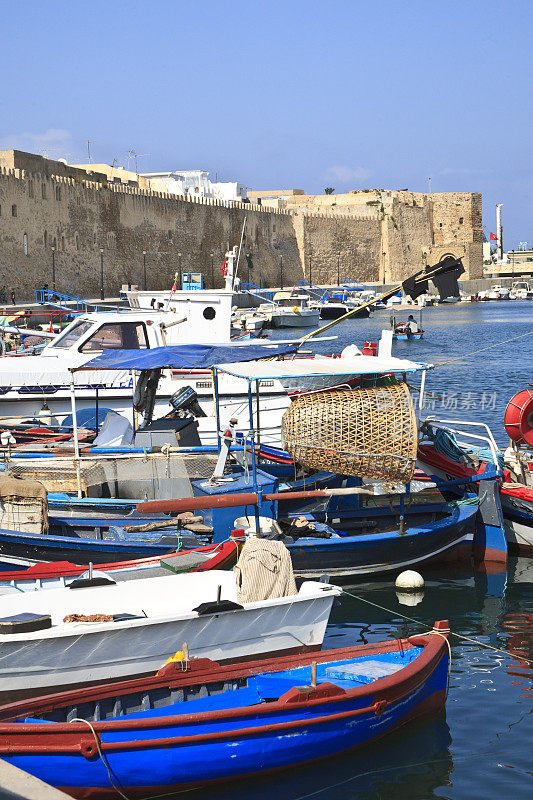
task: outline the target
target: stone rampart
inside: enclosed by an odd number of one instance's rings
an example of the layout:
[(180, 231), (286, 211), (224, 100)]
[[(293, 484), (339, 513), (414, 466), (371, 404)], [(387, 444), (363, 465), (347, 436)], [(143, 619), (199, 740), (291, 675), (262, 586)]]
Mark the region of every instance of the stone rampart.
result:
[[(284, 279), (294, 283), (302, 277), (299, 251), (291, 214), (286, 211), (263, 211), (259, 205), (213, 200), (205, 198), (191, 199), (87, 180), (0, 168), (0, 284), (16, 289), (18, 299), (31, 299), (34, 289), (46, 284), (52, 285), (52, 247), (55, 243), (56, 285), (59, 291), (75, 295), (98, 296), (100, 288), (100, 247), (103, 251), (106, 295), (116, 295), (121, 283), (143, 283), (143, 249), (147, 250), (147, 285), (157, 290), (171, 286), (180, 262), (182, 271), (203, 271), (207, 285), (211, 286), (211, 255), (213, 251), (214, 286), (223, 286), (221, 268), (227, 247), (239, 244), (244, 216), (247, 220), (245, 250), (251, 252), (254, 269), (250, 276), (252, 282), (265, 285), (279, 282), (279, 257), (283, 256)], [(241, 258), (240, 277), (247, 277), (246, 260)]]
[(203, 271), (207, 287), (224, 285), (220, 269), (226, 249), (240, 242), (243, 221), (246, 216), (246, 236), (239, 272), (241, 279), (248, 279), (247, 252), (252, 255), (251, 283), (266, 286), (280, 284), (282, 259), (284, 285), (290, 285), (310, 276), (314, 282), (334, 284), (338, 276), (364, 282), (400, 281), (422, 266), (425, 258), (431, 265), (447, 254), (463, 257), (467, 278), (482, 277), (481, 195), (469, 194), (425, 194), (378, 190), (326, 196), (286, 195), (287, 206), (276, 209), (254, 204), (190, 196), (179, 197), (106, 181), (105, 175), (84, 173), (77, 169), (70, 174), (52, 174), (53, 162), (34, 160), (16, 151), (33, 170), (13, 169), (0, 165), (0, 285), (15, 289), (19, 300), (32, 300), (34, 289), (52, 283), (52, 244), (54, 253), (57, 290), (73, 295), (98, 296), (100, 289), (100, 256), (103, 249), (105, 295), (114, 296), (123, 282), (143, 285), (143, 250), (146, 250), (147, 286), (158, 290), (172, 285), (175, 272)]

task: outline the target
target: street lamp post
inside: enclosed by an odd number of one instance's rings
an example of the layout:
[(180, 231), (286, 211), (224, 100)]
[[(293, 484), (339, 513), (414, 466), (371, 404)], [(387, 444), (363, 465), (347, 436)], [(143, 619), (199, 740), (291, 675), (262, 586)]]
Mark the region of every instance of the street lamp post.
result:
[(212, 250), (210, 254), (211, 260), (211, 282), (213, 290), (215, 288), (214, 273), (214, 251)]
[(312, 285), (312, 255), (313, 254), (309, 253), (309, 284)]
[(100, 246), (100, 292), (102, 302), (105, 298), (104, 289), (104, 258), (103, 260), (104, 252), (104, 248)]
[(337, 266), (337, 285), (340, 286), (340, 253), (338, 253)]
[(280, 259), (280, 289), (283, 290), (283, 257), (281, 254)]
[(143, 256), (143, 288), (145, 292), (147, 289), (147, 284), (146, 263), (146, 258), (147, 252), (144, 248), (142, 252)]
[(56, 246), (52, 244), (51, 248), (52, 252), (52, 281), (53, 289), (55, 292), (56, 286), (55, 263), (55, 254)]
[(182, 255), (181, 251), (177, 253), (178, 257), (178, 270), (180, 277), (180, 290), (183, 286), (182, 272), (182, 268), (181, 261)]

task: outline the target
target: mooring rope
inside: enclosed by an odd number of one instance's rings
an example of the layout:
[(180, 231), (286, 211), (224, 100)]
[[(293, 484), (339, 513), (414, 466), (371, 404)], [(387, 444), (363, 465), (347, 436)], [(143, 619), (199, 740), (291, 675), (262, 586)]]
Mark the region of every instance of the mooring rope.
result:
[[(392, 610), (367, 599), (353, 594), (343, 589), (341, 593), (380, 609), (390, 614), (398, 616), (406, 620), (422, 627), (427, 627), (427, 623), (412, 618), (396, 610)], [(486, 643), (482, 642), (475, 638), (466, 636), (450, 630), (450, 635), (454, 636), (457, 638), (477, 644), (478, 646), (486, 648), (508, 657), (513, 657), (510, 652)], [(524, 657), (520, 655), (519, 659), (533, 666), (533, 660)]]
[(449, 360), (441, 362), (434, 364), (434, 368), (449, 364), (452, 364), (492, 348), (500, 346), (516, 340), (522, 338), (533, 335), (533, 330), (528, 332), (511, 338), (477, 350), (463, 355), (454, 359)]

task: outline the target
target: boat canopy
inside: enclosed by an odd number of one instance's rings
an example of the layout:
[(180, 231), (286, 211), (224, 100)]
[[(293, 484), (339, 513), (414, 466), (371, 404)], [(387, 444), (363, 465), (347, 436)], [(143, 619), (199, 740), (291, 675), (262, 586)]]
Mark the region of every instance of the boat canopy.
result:
[(227, 373), (248, 380), (285, 379), (303, 377), (315, 377), (337, 375), (369, 375), (389, 373), (410, 373), (431, 368), (433, 365), (425, 363), (417, 363), (409, 360), (392, 357), (385, 357), (360, 355), (355, 357), (301, 359), (273, 362), (262, 362), (258, 364), (236, 363), (221, 363), (217, 365), (217, 371)]
[(73, 368), (72, 371), (89, 370), (140, 370), (169, 368), (174, 369), (187, 369), (210, 368), (230, 359), (237, 359), (232, 364), (260, 359), (277, 357), (295, 353), (298, 349), (297, 345), (288, 345), (267, 347), (255, 344), (236, 348), (235, 346), (195, 345), (166, 346), (142, 350), (135, 349), (127, 350), (104, 350), (102, 354), (79, 366)]

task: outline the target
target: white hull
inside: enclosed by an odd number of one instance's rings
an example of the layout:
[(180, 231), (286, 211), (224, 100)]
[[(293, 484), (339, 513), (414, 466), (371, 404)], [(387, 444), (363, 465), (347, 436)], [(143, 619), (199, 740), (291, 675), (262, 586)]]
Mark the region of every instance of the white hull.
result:
[[(0, 617), (26, 612), (52, 614), (52, 628), (25, 634), (0, 634), (0, 699), (21, 694), (35, 694), (60, 687), (73, 687), (99, 681), (107, 681), (154, 672), (186, 642), (191, 657), (205, 657), (222, 661), (321, 647), (336, 589), (307, 581), (296, 596), (246, 604), (242, 610), (200, 616), (192, 609), (203, 601), (216, 599), (217, 585), (222, 585), (222, 599), (235, 599), (235, 579), (233, 573), (214, 571), (202, 575), (196, 574), (130, 581), (112, 586), (83, 589), (60, 589), (0, 597)], [(62, 623), (65, 614), (126, 613), (142, 615), (122, 622)]]
[(272, 326), (277, 328), (284, 327), (317, 327), (319, 323), (320, 315), (319, 311), (308, 310), (310, 311), (284, 312), (275, 312), (272, 314), (271, 321)]

